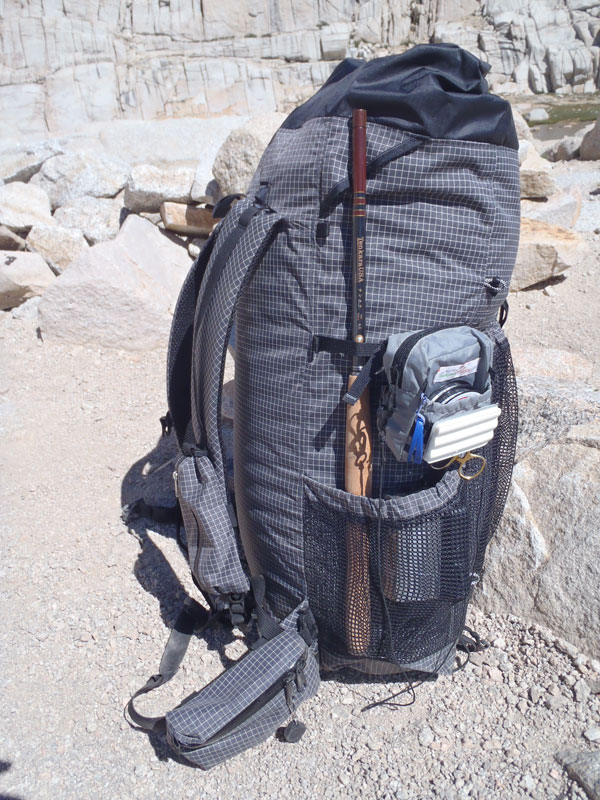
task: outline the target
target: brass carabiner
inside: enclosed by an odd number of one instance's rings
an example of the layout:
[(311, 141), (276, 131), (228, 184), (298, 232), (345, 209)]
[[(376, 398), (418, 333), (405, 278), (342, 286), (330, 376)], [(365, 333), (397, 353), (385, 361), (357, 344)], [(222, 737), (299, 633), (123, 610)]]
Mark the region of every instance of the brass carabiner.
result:
[[(460, 478), (466, 481), (470, 481), (479, 476), (483, 471), (486, 465), (486, 459), (482, 456), (468, 452), (463, 455), (457, 455), (451, 458), (447, 463), (442, 466), (436, 466), (432, 464), (432, 468), (440, 470), (446, 469), (456, 462), (460, 464), (458, 472)], [(474, 474), (465, 474), (464, 469), (469, 462), (475, 459), (481, 462), (480, 468)]]

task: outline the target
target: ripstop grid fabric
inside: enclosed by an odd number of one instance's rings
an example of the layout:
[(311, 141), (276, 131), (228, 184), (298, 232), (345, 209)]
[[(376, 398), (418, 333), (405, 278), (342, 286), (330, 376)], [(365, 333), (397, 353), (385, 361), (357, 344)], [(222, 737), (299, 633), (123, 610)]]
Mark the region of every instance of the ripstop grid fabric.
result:
[(200, 586), (211, 595), (234, 593), (243, 593), (249, 590), (249, 582), (241, 563), (237, 538), (228, 512), (225, 488), (217, 476), (209, 459), (204, 456), (189, 456), (181, 459), (176, 468), (179, 500), (185, 528), (190, 567)]
[[(351, 213), (349, 192), (326, 214), (327, 234), (317, 228), (319, 203), (333, 186), (348, 176), (349, 121), (332, 118), (313, 120), (297, 130), (281, 130), (266, 151), (249, 194), (263, 181), (271, 185), (267, 204), (286, 219), (287, 230), (279, 232), (244, 289), (236, 315), (235, 485), (242, 539), (250, 567), (267, 578), (268, 599), (275, 614), (283, 618), (306, 593), (303, 512), (303, 477), (322, 485), (323, 491), (343, 489), (345, 406), (341, 402), (350, 366), (348, 358), (327, 353), (311, 354), (312, 335), (350, 338), (351, 266)], [(506, 290), (493, 297), (485, 287), (485, 280), (497, 276), (508, 286), (518, 243), (519, 202), (517, 158), (512, 150), (487, 144), (421, 138), (417, 149), (384, 167), (367, 185), (367, 341), (378, 342), (393, 333), (446, 324), (468, 324), (484, 329), (491, 327)], [(426, 488), (424, 468), (395, 462), (374, 436), (374, 494), (381, 483), (382, 494), (403, 495)], [(368, 161), (411, 136), (381, 125), (368, 123)], [(384, 378), (377, 379), (370, 392), (376, 397)]]
[(211, 743), (211, 737), (218, 737), (219, 731), (259, 699), (277, 681), (294, 669), (299, 660), (307, 660), (304, 669), (305, 686), (300, 690), (295, 686), (292, 697), (292, 709), (316, 693), (320, 682), (317, 659), (296, 631), (286, 630), (243, 658), (206, 687), (191, 700), (166, 715), (168, 733), (173, 744), (183, 746), (182, 753), (186, 758), (204, 769), (208, 769), (267, 739), (292, 713), (282, 688), (274, 697), (228, 734)]

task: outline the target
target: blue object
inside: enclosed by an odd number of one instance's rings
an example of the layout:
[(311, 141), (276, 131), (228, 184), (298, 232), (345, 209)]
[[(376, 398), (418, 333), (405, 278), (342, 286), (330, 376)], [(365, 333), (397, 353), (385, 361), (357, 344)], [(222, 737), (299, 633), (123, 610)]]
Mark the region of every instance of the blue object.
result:
[(424, 427), (425, 419), (422, 414), (417, 413), (415, 424), (408, 455), (408, 462), (419, 464), (422, 464), (423, 453)]

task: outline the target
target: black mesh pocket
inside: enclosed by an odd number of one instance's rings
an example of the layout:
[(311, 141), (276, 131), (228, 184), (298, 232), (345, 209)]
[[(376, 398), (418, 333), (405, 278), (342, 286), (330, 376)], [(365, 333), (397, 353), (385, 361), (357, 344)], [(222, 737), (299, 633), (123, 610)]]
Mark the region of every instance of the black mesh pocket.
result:
[(491, 334), (496, 341), (494, 350), (492, 384), (492, 401), (498, 404), (501, 409), (498, 425), (493, 438), (481, 451), (487, 462), (482, 477), (482, 487), (479, 497), (470, 498), (471, 509), (478, 519), (478, 549), (475, 567), (477, 574), (482, 570), (487, 545), (495, 533), (503, 513), (511, 481), (516, 449), (518, 422), (518, 402), (516, 381), (509, 343), (499, 326), (495, 326)]
[(460, 479), (456, 470), (447, 471), (435, 486), (406, 496), (383, 500), (359, 497), (305, 478), (304, 513), (305, 561), (310, 605), (318, 623), (320, 645), (334, 655), (386, 660), (405, 666), (431, 657), (430, 670), (435, 671), (460, 633), (472, 584), (476, 577), (473, 572), (477, 551), (477, 522), (470, 513), (468, 495), (473, 493), (472, 485)]

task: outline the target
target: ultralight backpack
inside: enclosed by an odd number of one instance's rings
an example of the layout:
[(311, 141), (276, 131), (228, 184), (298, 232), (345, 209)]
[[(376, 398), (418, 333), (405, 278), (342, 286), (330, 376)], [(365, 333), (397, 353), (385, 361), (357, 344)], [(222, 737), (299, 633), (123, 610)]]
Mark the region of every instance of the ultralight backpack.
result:
[[(476, 646), (465, 634), (466, 607), (481, 575), (486, 547), (498, 524), (509, 488), (516, 440), (517, 398), (509, 347), (501, 326), (519, 238), (519, 174), (516, 135), (509, 103), (487, 92), (487, 65), (454, 45), (420, 45), (405, 53), (365, 62), (347, 58), (313, 97), (290, 114), (267, 147), (245, 198), (226, 198), (214, 214), (223, 216), (186, 278), (175, 312), (168, 352), (168, 405), (180, 452), (175, 471), (176, 491), (185, 529), (185, 545), (194, 581), (210, 608), (188, 599), (177, 621), (158, 672), (136, 696), (168, 681), (180, 664), (191, 633), (221, 615), (249, 632), (250, 652), (210, 684), (161, 719), (143, 717), (129, 704), (131, 719), (146, 729), (165, 724), (168, 743), (188, 760), (206, 769), (266, 739), (290, 719), (301, 702), (317, 692), (320, 672), (348, 668), (389, 679), (451, 672), (458, 646)], [(356, 107), (367, 110), (365, 341), (351, 340), (353, 290), (351, 116)], [(345, 491), (345, 430), (347, 411), (369, 385), (373, 481), (369, 497)], [(220, 418), (224, 364), (235, 323), (235, 382), (233, 458), (226, 447)], [(283, 731), (284, 739), (296, 742), (305, 727), (294, 719)], [(351, 391), (347, 378), (356, 359), (364, 365)]]

